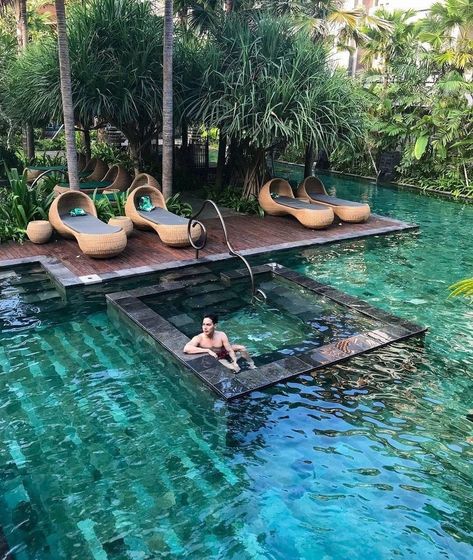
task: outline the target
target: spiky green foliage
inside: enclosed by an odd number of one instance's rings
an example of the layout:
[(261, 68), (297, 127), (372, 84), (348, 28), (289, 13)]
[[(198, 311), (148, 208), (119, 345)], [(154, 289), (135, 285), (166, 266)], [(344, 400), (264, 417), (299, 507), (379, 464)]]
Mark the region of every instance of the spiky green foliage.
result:
[(6, 172), (9, 183), (9, 189), (3, 199), (0, 208), (0, 240), (14, 239), (20, 241), (25, 237), (28, 223), (33, 220), (43, 219), (47, 220), (47, 213), (53, 199), (52, 189), (54, 185), (51, 180), (42, 182), (35, 189), (31, 189), (26, 180), (26, 174), (20, 174), (16, 169), (12, 169)]
[[(134, 0), (88, 0), (71, 5), (68, 14), (68, 29), (74, 108), (76, 121), (90, 128), (95, 117), (111, 123), (124, 132), (128, 139), (135, 158), (139, 159), (142, 151), (160, 125), (161, 119), (162, 81), (162, 20), (154, 14), (151, 3)], [(9, 113), (17, 118), (30, 119), (39, 124), (59, 117), (61, 109), (57, 47), (55, 41), (46, 39), (31, 46), (9, 69), (7, 87), (10, 100)]]
[(257, 15), (249, 20), (236, 15), (227, 18), (221, 30), (210, 42), (204, 52), (207, 69), (204, 73), (198, 95), (189, 108), (190, 114), (208, 127), (217, 127), (239, 145), (245, 173), (245, 195), (256, 194), (263, 179), (264, 152), (276, 143), (292, 144), (302, 149), (310, 141), (316, 150), (323, 148), (331, 151), (337, 142), (349, 143), (360, 131), (359, 107), (358, 100), (349, 80), (330, 71), (327, 62), (327, 56), (323, 47), (312, 42), (307, 34), (293, 32), (285, 19)]

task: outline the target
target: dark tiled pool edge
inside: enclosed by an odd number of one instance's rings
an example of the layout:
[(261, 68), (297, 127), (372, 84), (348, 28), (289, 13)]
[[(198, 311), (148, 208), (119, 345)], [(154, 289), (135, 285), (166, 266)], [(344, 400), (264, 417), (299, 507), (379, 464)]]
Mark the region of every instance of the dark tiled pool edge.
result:
[[(198, 357), (184, 354), (182, 350), (189, 338), (172, 324), (148, 306), (141, 298), (154, 294), (163, 294), (180, 289), (184, 286), (196, 285), (209, 280), (208, 276), (165, 282), (158, 285), (110, 294), (106, 296), (109, 313), (114, 321), (124, 318), (170, 352), (172, 356), (191, 371), (220, 396), (227, 400), (240, 397), (290, 379), (298, 375), (342, 362), (352, 357), (410, 337), (423, 334), (427, 329), (374, 307), (360, 299), (318, 282), (275, 263), (254, 267), (255, 276), (269, 273), (283, 278), (317, 294), (328, 298), (355, 311), (385, 323), (381, 328), (348, 338), (340, 342), (327, 344), (306, 352), (286, 357), (258, 367), (256, 370), (245, 370), (236, 375), (208, 355)], [(245, 276), (246, 272), (241, 269), (221, 275), (224, 280), (230, 281)]]
[[(197, 259), (174, 260), (163, 263), (123, 269), (107, 273), (78, 276), (63, 264), (59, 259), (43, 255), (24, 257), (16, 259), (0, 260), (0, 269), (9, 268), (36, 263), (41, 264), (58, 288), (63, 294), (67, 289), (82, 287), (93, 284), (98, 284), (115, 280), (131, 278), (199, 265), (224, 261), (234, 258), (227, 252), (210, 255), (204, 255)], [(417, 225), (372, 214), (378, 219), (391, 222), (395, 221), (396, 225), (374, 228), (358, 232), (341, 233), (334, 239), (314, 238), (290, 242), (281, 243), (243, 250), (239, 253), (246, 257), (287, 250), (337, 243), (341, 241), (394, 233), (402, 233), (417, 230)]]

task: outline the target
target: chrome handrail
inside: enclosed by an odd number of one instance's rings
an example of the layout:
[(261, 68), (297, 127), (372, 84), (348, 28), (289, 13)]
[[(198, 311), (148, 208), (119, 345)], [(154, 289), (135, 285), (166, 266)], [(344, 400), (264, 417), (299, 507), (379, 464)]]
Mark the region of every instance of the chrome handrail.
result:
[[(221, 224), (229, 254), (238, 258), (243, 262), (248, 271), (250, 277), (251, 285), (252, 298), (262, 301), (266, 301), (267, 298), (265, 293), (260, 289), (255, 287), (254, 277), (253, 272), (247, 260), (235, 250), (229, 240), (226, 225), (222, 215), (217, 205), (213, 200), (207, 199), (202, 205), (199, 211), (193, 216), (189, 220), (187, 229), (188, 233), (188, 238), (191, 245), (196, 251), (196, 259), (199, 259), (199, 251), (205, 247), (207, 240), (207, 231), (204, 225), (196, 219), (202, 212), (207, 205), (211, 205), (216, 212)], [(193, 240), (190, 231), (194, 222), (200, 225), (202, 229), (201, 244), (196, 244)]]
[(52, 169), (48, 169), (43, 172), (36, 178), (35, 178), (30, 187), (31, 190), (34, 186), (35, 186), (37, 182), (45, 176), (51, 173), (61, 173), (65, 176), (69, 175), (68, 174), (67, 171), (63, 170)]

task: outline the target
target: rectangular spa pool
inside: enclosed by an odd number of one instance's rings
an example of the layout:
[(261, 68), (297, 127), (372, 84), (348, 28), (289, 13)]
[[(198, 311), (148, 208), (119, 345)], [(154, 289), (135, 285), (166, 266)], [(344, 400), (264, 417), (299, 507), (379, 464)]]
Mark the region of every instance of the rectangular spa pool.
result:
[[(422, 327), (399, 319), (360, 300), (276, 264), (259, 266), (255, 271), (255, 283), (267, 296), (266, 302), (251, 300), (248, 275), (241, 270), (210, 277), (197, 276), (181, 281), (165, 282), (157, 285), (108, 295), (107, 300), (110, 317), (120, 329), (132, 338), (143, 336), (153, 344), (157, 342), (225, 399), (241, 396), (321, 367), (325, 367), (398, 340), (425, 332)], [(245, 345), (257, 364), (257, 370), (243, 369), (237, 376), (209, 355), (184, 354), (183, 349), (188, 340), (201, 331), (202, 316), (206, 311), (220, 316), (219, 328), (228, 334), (232, 342)]]

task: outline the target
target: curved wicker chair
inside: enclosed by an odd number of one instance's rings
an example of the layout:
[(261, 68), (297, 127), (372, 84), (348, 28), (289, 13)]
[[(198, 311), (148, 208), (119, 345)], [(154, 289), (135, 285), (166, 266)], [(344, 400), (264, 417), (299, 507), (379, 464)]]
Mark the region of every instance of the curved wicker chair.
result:
[[(63, 171), (67, 171), (67, 165), (47, 166), (34, 166), (34, 165), (27, 168), (27, 182), (32, 182), (44, 172), (49, 170), (52, 171), (56, 170)], [(80, 171), (86, 165), (85, 155), (81, 153), (77, 153), (77, 160), (78, 170)]]
[[(132, 181), (131, 177), (127, 170), (121, 166), (117, 165), (112, 165), (106, 174), (103, 178), (102, 181), (111, 183), (106, 188), (111, 190), (116, 189), (120, 191), (124, 191), (128, 189), (131, 185)], [(98, 189), (99, 192), (104, 189)]]
[[(149, 184), (142, 186), (130, 187), (129, 193), (125, 207), (125, 213), (133, 222), (136, 227), (140, 229), (155, 230), (163, 243), (173, 247), (185, 247), (190, 245), (187, 233), (188, 219), (172, 213), (167, 210), (164, 198), (158, 188)], [(146, 212), (139, 209), (139, 199), (143, 196), (149, 196), (154, 207), (152, 211)], [(196, 224), (192, 231), (192, 239), (197, 242), (202, 233), (200, 225)], [(156, 184), (158, 183), (151, 177)]]
[(102, 181), (104, 177), (108, 171), (108, 166), (103, 160), (97, 159), (95, 161), (95, 165), (92, 172), (88, 175), (83, 177), (85, 182), (89, 182)]
[(129, 188), (129, 192), (139, 187), (144, 186), (150, 186), (160, 189), (160, 185), (156, 179), (152, 176), (148, 174), (144, 173), (139, 173), (141, 174), (136, 175), (131, 184)]
[(365, 222), (370, 217), (370, 207), (367, 203), (362, 203), (341, 199), (328, 195), (323, 182), (318, 178), (313, 176), (305, 178), (298, 188), (297, 195), (300, 197), (306, 197), (314, 204), (322, 204), (332, 209), (335, 215), (339, 217), (342, 221), (353, 223)]
[(85, 177), (91, 174), (93, 171), (97, 162), (97, 158), (92, 158), (87, 162), (86, 160), (85, 162), (82, 169), (80, 171), (81, 176)]
[(308, 201), (295, 198), (290, 185), (285, 179), (275, 178), (266, 183), (261, 189), (258, 197), (259, 203), (265, 213), (275, 216), (291, 215), (297, 219), (301, 224), (310, 229), (320, 229), (328, 226), (334, 221), (334, 214), (331, 208), (325, 205), (310, 204)]
[[(96, 209), (91, 199), (85, 194), (79, 191), (69, 191), (55, 198), (49, 210), (49, 220), (52, 226), (64, 237), (76, 239), (83, 253), (93, 258), (109, 258), (117, 255), (125, 249), (127, 242), (126, 232), (120, 227), (109, 226), (97, 218)], [(87, 213), (83, 216), (70, 216), (69, 211), (75, 208), (81, 208)]]
[[(103, 192), (104, 190), (112, 188), (110, 182), (106, 181), (87, 181), (79, 184), (80, 188), (80, 192), (85, 193), (92, 196), (96, 190), (99, 193)], [(69, 183), (62, 183), (56, 185), (53, 190), (55, 198), (56, 197), (66, 192), (70, 191)]]

